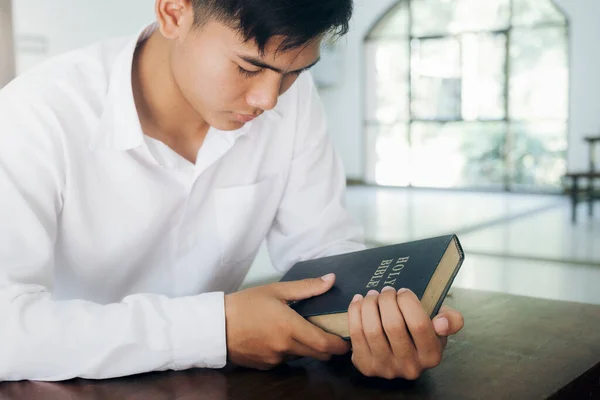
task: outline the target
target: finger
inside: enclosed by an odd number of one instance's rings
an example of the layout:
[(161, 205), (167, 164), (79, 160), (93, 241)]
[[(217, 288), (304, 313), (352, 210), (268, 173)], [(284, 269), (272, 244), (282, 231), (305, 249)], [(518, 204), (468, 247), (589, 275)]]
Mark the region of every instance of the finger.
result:
[(335, 274), (329, 274), (319, 278), (312, 278), (295, 281), (283, 282), (279, 282), (269, 285), (275, 296), (280, 300), (293, 301), (301, 300), (320, 295), (331, 289), (335, 282)]
[(442, 347), (442, 351), (443, 350), (445, 349), (447, 345), (448, 339), (447, 337), (441, 337), (440, 339)]
[(332, 354), (317, 351), (311, 348), (296, 340), (293, 340), (289, 350), (290, 354), (303, 357), (310, 357), (322, 361), (326, 361), (331, 359)]
[(352, 344), (353, 358), (359, 360), (370, 360), (372, 357), (363, 329), (361, 312), (363, 297), (357, 294), (349, 306), (348, 311), (348, 318), (350, 338)]
[(420, 360), (423, 367), (430, 368), (439, 364), (441, 360), (442, 352), (441, 342), (434, 329), (432, 321), (425, 311), (416, 295), (411, 290), (399, 290), (397, 297), (398, 304), (403, 315), (406, 324), (411, 335)]
[(361, 314), (363, 329), (370, 351), (374, 359), (381, 361), (388, 359), (393, 355), (391, 347), (386, 336), (381, 322), (381, 318), (379, 310), (379, 293), (374, 290), (370, 290), (367, 294), (363, 301)]
[(409, 334), (402, 314), (398, 305), (396, 292), (392, 287), (389, 291), (384, 288), (379, 297), (379, 306), (382, 324), (395, 358), (399, 361), (413, 359), (416, 354), (416, 350)]
[(436, 333), (440, 336), (447, 336), (455, 334), (459, 332), (464, 326), (464, 320), (462, 314), (455, 310), (451, 308), (446, 306), (442, 306), (439, 313), (433, 320), (434, 326)]
[(292, 327), (292, 338), (317, 352), (340, 355), (346, 354), (349, 350), (349, 344), (340, 337), (336, 335), (325, 332), (325, 331), (309, 322), (298, 314), (290, 310), (294, 314), (290, 319), (290, 323)]

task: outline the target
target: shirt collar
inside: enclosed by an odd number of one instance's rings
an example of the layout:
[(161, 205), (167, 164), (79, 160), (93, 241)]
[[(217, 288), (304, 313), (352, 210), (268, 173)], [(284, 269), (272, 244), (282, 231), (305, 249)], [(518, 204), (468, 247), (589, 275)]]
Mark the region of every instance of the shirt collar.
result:
[(267, 118), (269, 118), (274, 121), (279, 121), (283, 119), (283, 115), (281, 109), (278, 104), (273, 110), (267, 111), (264, 113)]
[(107, 94), (105, 98), (104, 109), (100, 118), (98, 129), (90, 144), (92, 149), (113, 149), (122, 151), (134, 148), (143, 144), (143, 133), (134, 100), (132, 84), (132, 73), (133, 57), (138, 44), (149, 37), (156, 28), (156, 22), (142, 29), (134, 39), (127, 43), (126, 47), (119, 53), (112, 67)]

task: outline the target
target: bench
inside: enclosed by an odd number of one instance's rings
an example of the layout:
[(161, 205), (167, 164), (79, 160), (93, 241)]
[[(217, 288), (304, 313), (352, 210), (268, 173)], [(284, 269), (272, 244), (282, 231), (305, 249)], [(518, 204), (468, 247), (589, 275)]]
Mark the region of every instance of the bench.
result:
[(569, 190), (572, 204), (572, 222), (576, 223), (576, 208), (578, 201), (580, 189), (579, 180), (587, 180), (588, 185), (586, 190), (588, 203), (588, 213), (590, 217), (593, 216), (593, 201), (596, 199), (600, 199), (599, 195), (595, 193), (594, 186), (594, 182), (596, 179), (600, 179), (600, 171), (596, 172), (586, 172), (572, 172), (565, 175), (566, 178), (571, 180), (571, 185)]
[(589, 158), (589, 162), (590, 166), (589, 168), (589, 172), (594, 172), (596, 171), (595, 167), (596, 161), (595, 163), (596, 155), (595, 150), (595, 146), (597, 142), (600, 142), (600, 136), (588, 136), (584, 138), (584, 140), (588, 144)]
[(588, 146), (589, 156), (589, 168), (587, 171), (575, 172), (570, 172), (565, 175), (565, 178), (571, 180), (571, 186), (568, 190), (572, 201), (572, 222), (576, 223), (576, 208), (580, 190), (579, 181), (583, 179), (587, 180), (588, 184), (586, 192), (588, 201), (588, 213), (590, 217), (593, 216), (593, 203), (594, 199), (600, 198), (595, 192), (594, 181), (600, 177), (600, 173), (596, 169), (596, 156), (595, 149), (596, 143), (600, 142), (600, 135), (583, 137)]

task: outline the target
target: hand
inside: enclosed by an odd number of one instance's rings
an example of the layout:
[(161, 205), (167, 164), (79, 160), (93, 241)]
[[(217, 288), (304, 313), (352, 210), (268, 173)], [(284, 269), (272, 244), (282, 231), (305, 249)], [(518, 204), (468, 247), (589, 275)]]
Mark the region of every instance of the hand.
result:
[(352, 361), (356, 368), (365, 376), (391, 379), (400, 378), (416, 380), (424, 370), (435, 367), (440, 364), (448, 336), (456, 333), (461, 330), (464, 324), (462, 314), (448, 307), (442, 307), (433, 321), (429, 318), (416, 295), (408, 289), (401, 289), (397, 292), (392, 287), (385, 287), (380, 294), (371, 290), (364, 299), (359, 295), (355, 296), (348, 309), (349, 327), (353, 350)]
[(288, 301), (300, 300), (326, 293), (333, 285), (336, 276), (330, 275), (325, 277), (289, 282), (281, 282), (248, 289), (225, 296), (226, 330), (228, 357), (235, 364), (264, 370), (272, 368), (283, 361), (285, 356), (307, 356), (322, 360), (329, 360), (333, 354), (340, 355), (349, 352), (349, 344), (338, 336), (327, 333), (304, 319), (287, 305)]

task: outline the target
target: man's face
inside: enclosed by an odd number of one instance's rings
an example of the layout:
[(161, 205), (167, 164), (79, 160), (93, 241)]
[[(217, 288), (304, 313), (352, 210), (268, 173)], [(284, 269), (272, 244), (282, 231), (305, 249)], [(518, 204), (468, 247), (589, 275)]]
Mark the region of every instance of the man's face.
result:
[(194, 110), (211, 126), (221, 130), (236, 130), (262, 113), (275, 107), (279, 96), (286, 92), (295, 81), (300, 73), (317, 62), (319, 58), (320, 38), (300, 48), (282, 52), (276, 52), (283, 38), (273, 37), (267, 45), (265, 53), (261, 54), (254, 41), (245, 42), (236, 31), (217, 21), (209, 21), (200, 28), (189, 29), (184, 37), (175, 42), (171, 56), (171, 64), (174, 78), (182, 94)]

